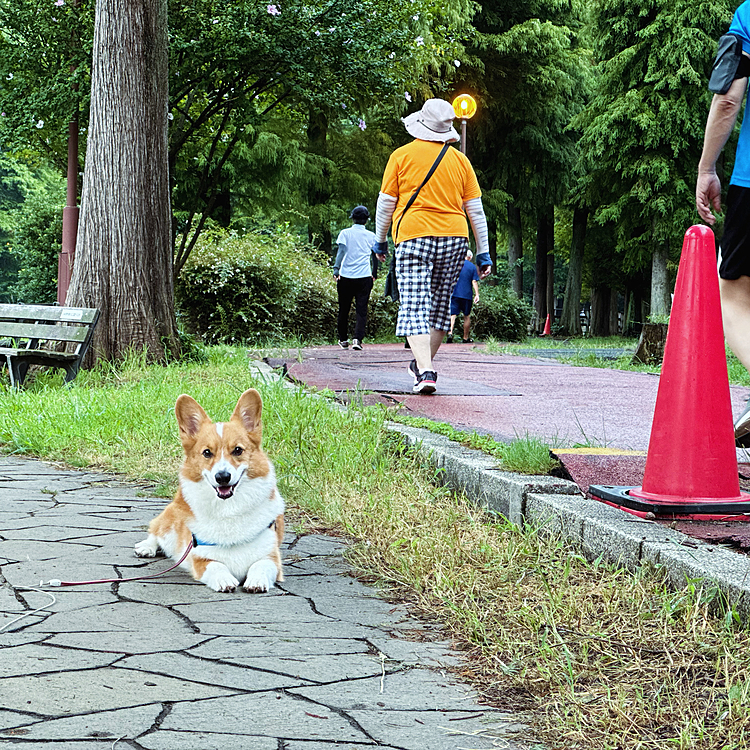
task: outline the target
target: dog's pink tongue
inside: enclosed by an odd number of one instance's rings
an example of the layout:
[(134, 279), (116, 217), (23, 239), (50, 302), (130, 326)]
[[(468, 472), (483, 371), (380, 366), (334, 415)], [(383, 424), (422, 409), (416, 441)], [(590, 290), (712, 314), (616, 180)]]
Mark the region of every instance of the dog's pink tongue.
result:
[(220, 486), (216, 488), (216, 490), (218, 496), (223, 499), (227, 499), (233, 495), (233, 487), (227, 486)]

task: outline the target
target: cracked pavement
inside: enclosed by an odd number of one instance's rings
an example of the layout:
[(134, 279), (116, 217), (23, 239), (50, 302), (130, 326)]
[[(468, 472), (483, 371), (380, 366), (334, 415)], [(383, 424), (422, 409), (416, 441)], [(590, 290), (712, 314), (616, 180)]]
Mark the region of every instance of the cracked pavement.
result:
[(405, 606), (388, 603), (349, 574), (341, 540), (319, 535), (298, 535), (288, 530), (283, 550), (286, 580), (270, 594), (216, 593), (178, 569), (152, 580), (40, 589), (40, 581), (122, 578), (165, 571), (172, 563), (162, 558), (148, 561), (134, 557), (133, 545), (142, 538), (149, 521), (167, 502), (147, 495), (142, 488), (109, 475), (60, 469), (40, 461), (0, 457), (0, 745), (30, 750), (57, 745), (68, 750), (220, 750), (317, 750), (383, 748), (390, 750), (477, 750), (522, 747), (516, 733), (525, 728), (514, 715), (480, 703), (475, 692), (449, 670), (463, 663), (437, 629), (412, 617)]

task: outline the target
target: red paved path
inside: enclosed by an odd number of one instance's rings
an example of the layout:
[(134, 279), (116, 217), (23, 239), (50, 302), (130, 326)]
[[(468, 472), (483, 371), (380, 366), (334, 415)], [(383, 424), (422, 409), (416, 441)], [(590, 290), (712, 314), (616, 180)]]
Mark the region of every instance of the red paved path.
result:
[[(406, 370), (412, 354), (400, 344), (366, 345), (363, 351), (341, 350), (337, 346), (301, 349), (302, 363), (291, 357), (285, 361), (291, 377), (310, 386), (342, 392), (357, 389), (376, 392), (376, 400), (402, 403), (409, 414), (446, 422), (457, 428), (488, 433), (502, 441), (526, 435), (542, 438), (554, 449), (582, 445), (647, 451), (659, 377), (651, 374), (565, 365), (550, 359), (484, 354), (482, 345), (443, 344), (435, 362), (438, 372), (438, 392), (431, 396), (411, 394), (412, 379)], [(750, 392), (749, 388), (733, 386), (731, 390), (734, 413), (739, 413)]]
[[(525, 435), (541, 438), (555, 451), (570, 476), (586, 492), (590, 484), (630, 486), (641, 486), (659, 380), (657, 375), (567, 365), (548, 359), (503, 355), (486, 355), (481, 345), (443, 345), (435, 362), (438, 372), (438, 393), (428, 396), (411, 394), (413, 380), (406, 370), (412, 354), (400, 344), (368, 345), (360, 352), (328, 346), (301, 350), (300, 355), (281, 360), (268, 360), (271, 365), (286, 364), (290, 377), (314, 388), (335, 390), (344, 401), (355, 389), (366, 393), (356, 396), (367, 402), (401, 403), (408, 414), (445, 422), (459, 429), (487, 433), (502, 441)], [(681, 532), (750, 550), (750, 523), (679, 522)], [(578, 446), (640, 451), (640, 455), (567, 454), (563, 450)], [(750, 391), (747, 387), (730, 387), (734, 415), (741, 411)], [(739, 465), (742, 489), (750, 492), (750, 464)], [(748, 462), (748, 454), (738, 450), (738, 462)], [(686, 461), (701, 460), (699, 456), (685, 456)]]

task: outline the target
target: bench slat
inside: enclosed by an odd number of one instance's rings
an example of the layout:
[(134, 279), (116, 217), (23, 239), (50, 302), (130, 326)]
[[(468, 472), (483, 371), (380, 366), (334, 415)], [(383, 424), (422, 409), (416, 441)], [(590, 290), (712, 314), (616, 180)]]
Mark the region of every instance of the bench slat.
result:
[(96, 308), (77, 308), (56, 306), (0, 304), (0, 320), (40, 320), (91, 324), (95, 319), (98, 312)]
[(7, 338), (17, 338), (72, 342), (81, 343), (86, 340), (88, 333), (88, 327), (69, 326), (61, 326), (41, 324), (6, 322), (0, 321), (0, 339)]
[(54, 362), (74, 362), (80, 356), (76, 353), (57, 352), (40, 349), (17, 349), (0, 347), (0, 356), (10, 355), (14, 358), (28, 361), (36, 359), (41, 361), (30, 363), (42, 364)]

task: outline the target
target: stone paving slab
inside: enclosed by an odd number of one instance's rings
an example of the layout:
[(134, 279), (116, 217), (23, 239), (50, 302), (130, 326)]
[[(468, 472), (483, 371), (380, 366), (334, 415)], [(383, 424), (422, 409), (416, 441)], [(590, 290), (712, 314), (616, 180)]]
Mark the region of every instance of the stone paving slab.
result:
[(166, 571), (172, 563), (166, 559), (142, 560), (133, 555), (132, 546), (166, 501), (139, 496), (139, 487), (118, 484), (112, 476), (63, 470), (41, 462), (0, 458), (0, 716), (0, 744), (32, 750), (54, 746), (72, 750), (234, 750), (317, 750), (378, 748), (401, 750), (517, 749), (518, 721), (480, 703), (475, 694), (449, 671), (464, 663), (437, 628), (413, 619), (406, 607), (382, 601), (376, 591), (353, 578), (343, 557), (346, 541), (328, 536), (287, 534), (284, 545), (287, 580), (266, 595), (215, 593), (179, 569), (150, 580), (40, 589), (40, 583), (52, 579), (90, 581)]

